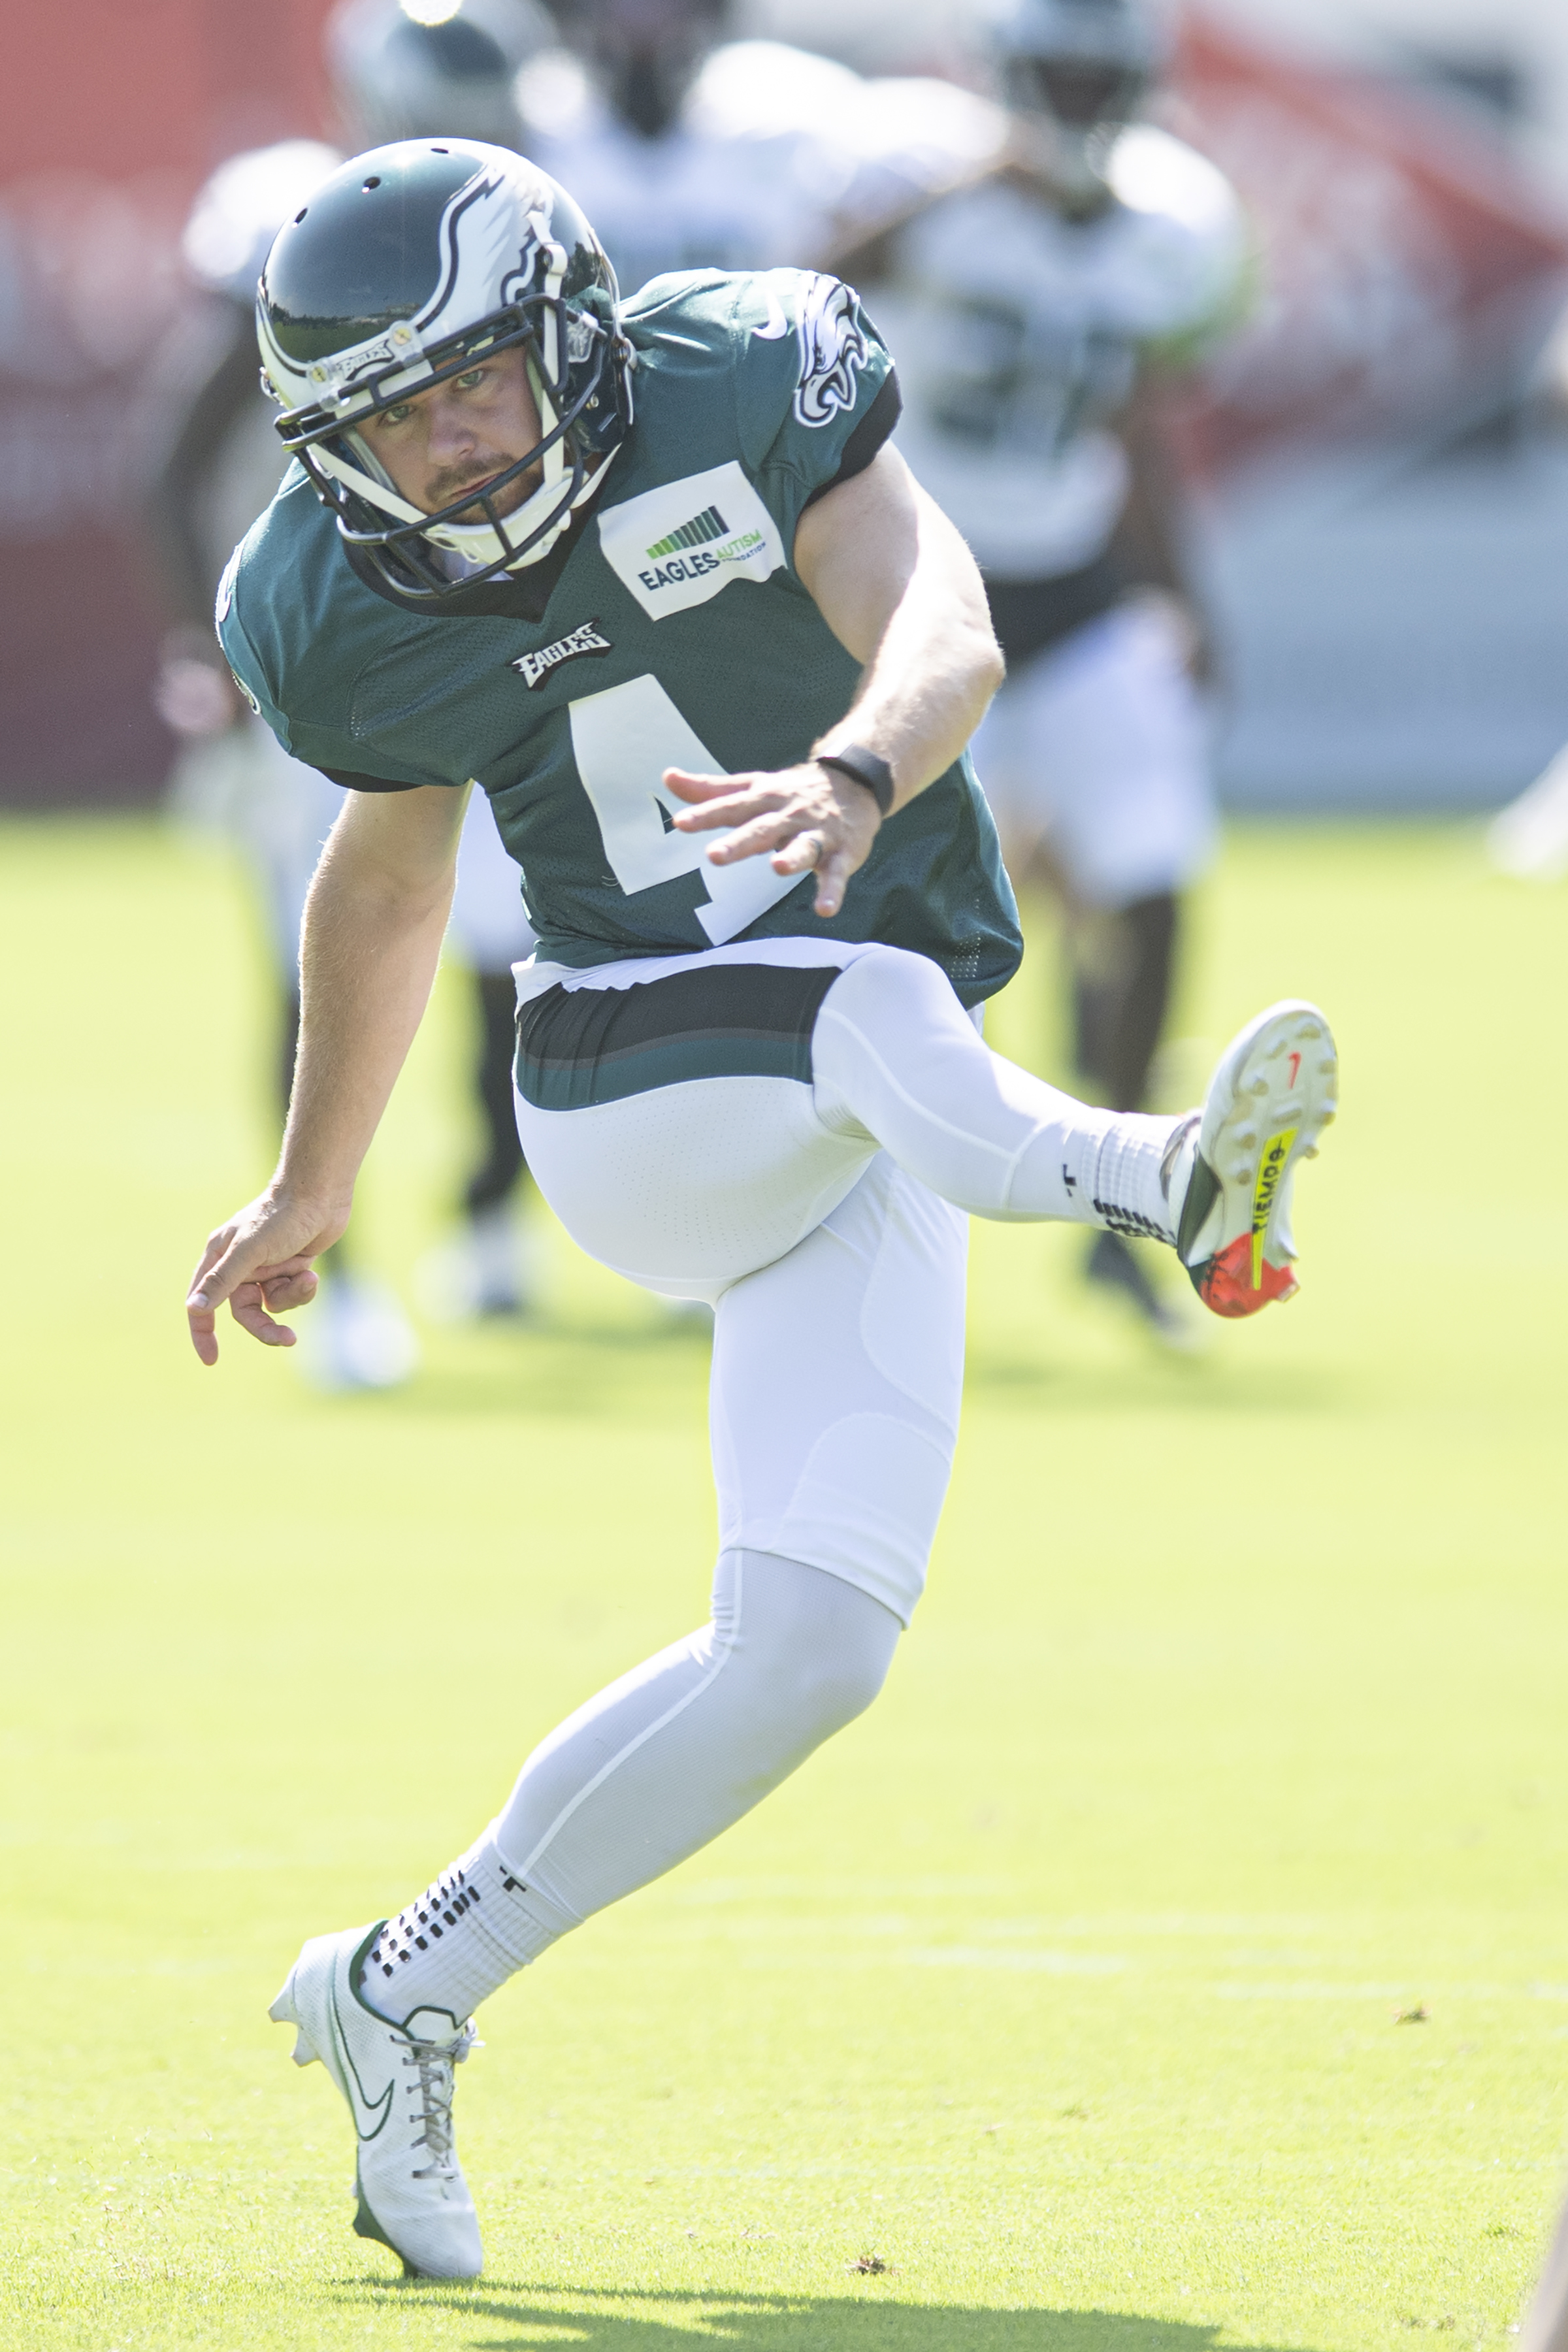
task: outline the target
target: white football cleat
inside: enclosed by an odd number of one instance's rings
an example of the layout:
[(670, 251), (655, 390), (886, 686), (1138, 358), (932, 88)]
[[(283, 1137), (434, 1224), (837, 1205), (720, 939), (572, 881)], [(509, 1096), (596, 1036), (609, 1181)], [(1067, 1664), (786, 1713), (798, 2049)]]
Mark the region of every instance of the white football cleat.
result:
[(528, 1318), (537, 1310), (544, 1279), (543, 1253), (531, 1222), (519, 1220), (508, 1202), (468, 1216), (459, 1232), (422, 1257), (416, 1273), (418, 1303), (432, 1319), (451, 1324), (474, 1318)]
[(1259, 1014), (1233, 1039), (1214, 1072), (1203, 1107), (1174, 1133), (1165, 1159), (1165, 1189), (1177, 1222), (1177, 1252), (1200, 1298), (1217, 1315), (1238, 1318), (1295, 1294), (1295, 1248), (1289, 1224), (1290, 1196), (1297, 1165), (1316, 1154), (1318, 1139), (1336, 1111), (1337, 1055), (1327, 1019), (1314, 1004), (1288, 999)]
[(482, 2272), (482, 2248), (475, 2209), (455, 2152), (451, 2115), (455, 2068), (478, 2040), (472, 2020), (459, 2021), (445, 2010), (419, 2008), (395, 2025), (369, 2007), (358, 1990), (361, 1963), (385, 1921), (308, 1941), (268, 2014), (299, 2029), (293, 2059), (301, 2067), (319, 2058), (349, 2105), (357, 2133), (354, 2232), (384, 2243), (402, 2258), (406, 2274), (442, 2279), (472, 2279)]
[(420, 1350), (416, 1336), (395, 1292), (383, 1282), (359, 1274), (335, 1274), (329, 1271), (310, 1317), (299, 1326), (298, 1357), (300, 1371), (313, 1386), (330, 1394), (398, 1386), (418, 1369)]

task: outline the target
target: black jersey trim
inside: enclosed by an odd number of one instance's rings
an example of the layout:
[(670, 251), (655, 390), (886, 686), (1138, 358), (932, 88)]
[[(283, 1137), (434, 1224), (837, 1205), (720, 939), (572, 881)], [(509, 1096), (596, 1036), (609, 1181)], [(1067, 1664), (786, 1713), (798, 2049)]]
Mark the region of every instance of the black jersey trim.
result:
[(399, 793), (424, 788), (416, 784), (389, 780), (358, 772), (323, 767), (320, 772), (339, 786), (352, 791), (380, 793)]
[(896, 371), (890, 369), (864, 415), (859, 419), (846, 440), (838, 467), (833, 477), (811, 492), (805, 503), (807, 508), (829, 491), (866, 470), (896, 428), (903, 407)]
[(812, 1083), (811, 1041), (816, 1013), (842, 967), (726, 964), (621, 988), (554, 987), (521, 1005), (518, 1017), (517, 1084), (524, 1101), (546, 1111), (584, 1108), (689, 1080), (734, 1076), (763, 1076)]
[(1025, 581), (999, 580), (987, 575), (984, 582), (994, 628), (1005, 657), (1011, 664), (1020, 663), (1056, 646), (1079, 627), (1115, 607), (1126, 593), (1130, 583), (1127, 570), (1115, 551), (1108, 551), (1079, 570), (1051, 577)]

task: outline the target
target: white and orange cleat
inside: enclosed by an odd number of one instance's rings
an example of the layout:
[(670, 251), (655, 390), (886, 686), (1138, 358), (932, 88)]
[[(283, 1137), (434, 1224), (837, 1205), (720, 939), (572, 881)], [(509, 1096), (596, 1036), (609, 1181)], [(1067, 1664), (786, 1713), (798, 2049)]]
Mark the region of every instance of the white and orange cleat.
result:
[(1163, 1182), (1176, 1217), (1177, 1252), (1199, 1297), (1213, 1312), (1226, 1318), (1242, 1318), (1297, 1292), (1289, 1210), (1296, 1168), (1316, 1154), (1319, 1139), (1336, 1111), (1337, 1056), (1331, 1032), (1323, 1013), (1308, 1002), (1286, 1000), (1260, 1013), (1233, 1039), (1214, 1073), (1203, 1108), (1178, 1129), (1166, 1153)]

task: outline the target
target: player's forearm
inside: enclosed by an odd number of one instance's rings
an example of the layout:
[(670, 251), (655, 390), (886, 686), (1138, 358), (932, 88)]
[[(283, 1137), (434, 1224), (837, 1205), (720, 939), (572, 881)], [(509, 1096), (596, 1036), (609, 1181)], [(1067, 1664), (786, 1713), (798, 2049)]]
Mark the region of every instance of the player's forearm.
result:
[(1155, 390), (1145, 383), (1138, 387), (1119, 420), (1118, 430), (1131, 467), (1128, 493), (1116, 531), (1115, 552), (1134, 583), (1162, 588), (1189, 603), (1195, 603), (1183, 545), (1181, 488), (1176, 468), (1159, 415)]
[(816, 749), (826, 751), (850, 742), (863, 743), (888, 761), (893, 772), (896, 810), (944, 774), (967, 746), (1003, 677), (1003, 662), (976, 580), (976, 610), (962, 593), (955, 565), (934, 562), (919, 567), (888, 625), (849, 712), (839, 725), (827, 730)]
[(845, 719), (825, 732), (815, 748), (825, 752), (856, 742), (889, 762), (894, 775), (894, 808), (903, 805), (943, 773), (963, 752), (1003, 677), (1004, 667), (978, 570), (963, 538), (889, 450), (872, 467), (821, 503), (844, 502), (831, 537), (797, 548), (797, 565), (835, 634), (866, 666), (859, 689)]
[(273, 1190), (319, 1205), (332, 1222), (346, 1215), (358, 1173), (426, 1006), (437, 966), (451, 899), (453, 871), (409, 872), (377, 857), (354, 827), (353, 806), (331, 839), (309, 897), (302, 935), (300, 1039), (287, 1129)]

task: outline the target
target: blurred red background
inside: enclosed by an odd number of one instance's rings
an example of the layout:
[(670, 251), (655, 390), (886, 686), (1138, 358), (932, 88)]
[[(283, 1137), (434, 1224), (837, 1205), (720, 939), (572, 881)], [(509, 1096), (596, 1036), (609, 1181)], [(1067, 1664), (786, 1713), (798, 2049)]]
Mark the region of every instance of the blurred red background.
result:
[(12, 804), (145, 800), (167, 772), (173, 744), (149, 703), (149, 681), (162, 620), (134, 513), (138, 471), (155, 429), (154, 388), (182, 304), (176, 243), (192, 194), (216, 163), (238, 149), (325, 126), (320, 31), (330, 0), (10, 0), (0, 110), (0, 797)]
[[(151, 707), (150, 684), (163, 615), (139, 525), (139, 487), (177, 404), (191, 322), (179, 268), (178, 236), (194, 191), (226, 155), (288, 135), (331, 135), (320, 40), (327, 0), (10, 0), (0, 128), (0, 802), (15, 806), (146, 802), (168, 773), (174, 745)], [(1318, 440), (1459, 431), (1511, 399), (1563, 295), (1568, 236), (1498, 147), (1450, 107), (1276, 54), (1196, 14), (1187, 19), (1176, 77), (1173, 122), (1233, 176), (1249, 207), (1260, 242), (1260, 296), (1250, 322), (1184, 405), (1184, 443), (1193, 467), (1213, 477)]]

